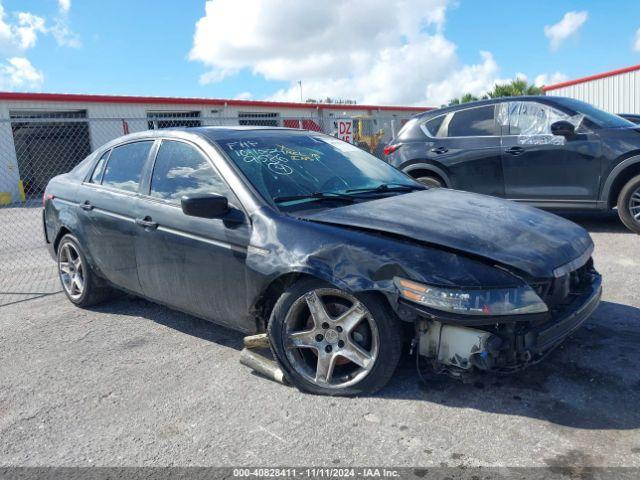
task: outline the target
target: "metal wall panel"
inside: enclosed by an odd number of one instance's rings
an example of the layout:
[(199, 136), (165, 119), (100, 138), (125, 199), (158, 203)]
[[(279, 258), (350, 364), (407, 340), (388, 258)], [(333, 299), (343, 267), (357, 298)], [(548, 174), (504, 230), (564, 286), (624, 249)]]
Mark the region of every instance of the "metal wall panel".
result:
[(612, 113), (633, 113), (640, 114), (640, 70), (633, 71), (588, 81), (552, 90), (545, 92), (551, 96), (563, 96), (578, 99), (587, 102)]

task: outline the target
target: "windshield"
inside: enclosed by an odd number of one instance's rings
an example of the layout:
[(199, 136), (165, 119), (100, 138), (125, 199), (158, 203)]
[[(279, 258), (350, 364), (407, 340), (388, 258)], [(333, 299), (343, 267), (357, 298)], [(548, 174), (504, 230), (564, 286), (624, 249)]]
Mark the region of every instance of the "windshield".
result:
[(420, 188), (420, 184), (381, 160), (350, 144), (329, 136), (318, 134), (281, 131), (258, 131), (254, 132), (243, 132), (239, 135), (215, 140), (223, 150), (259, 192), (272, 204), (280, 206), (290, 206), (317, 200), (323, 194), (343, 194), (356, 195), (354, 191), (372, 190), (384, 185), (389, 186), (378, 191), (379, 193), (392, 191), (394, 187), (410, 186), (412, 188)]
[(596, 125), (603, 128), (617, 128), (634, 127), (635, 125), (631, 122), (619, 116), (604, 111), (584, 102), (577, 100), (564, 98), (561, 104), (575, 111), (580, 114), (582, 114)]

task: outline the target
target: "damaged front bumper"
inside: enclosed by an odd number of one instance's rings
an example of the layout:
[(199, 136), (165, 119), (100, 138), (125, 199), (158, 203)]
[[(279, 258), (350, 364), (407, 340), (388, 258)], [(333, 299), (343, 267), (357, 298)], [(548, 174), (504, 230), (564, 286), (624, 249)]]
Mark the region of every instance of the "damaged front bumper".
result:
[(476, 323), (480, 320), (443, 315), (406, 303), (402, 308), (410, 308), (419, 315), (416, 321), (418, 336), (418, 354), (430, 361), (435, 372), (458, 376), (477, 371), (496, 371), (506, 373), (516, 371), (541, 360), (552, 350), (587, 320), (599, 305), (602, 291), (602, 278), (594, 269), (590, 274), (589, 283), (582, 285), (578, 291), (572, 291), (567, 300), (561, 307), (553, 308), (546, 317), (528, 315), (504, 317), (494, 317), (491, 324), (485, 318), (482, 325)]

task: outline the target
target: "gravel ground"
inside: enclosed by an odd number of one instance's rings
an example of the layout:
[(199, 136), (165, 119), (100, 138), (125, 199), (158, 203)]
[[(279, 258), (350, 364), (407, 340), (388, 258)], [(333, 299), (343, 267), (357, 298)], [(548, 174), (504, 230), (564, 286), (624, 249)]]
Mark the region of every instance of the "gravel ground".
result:
[(626, 231), (613, 215), (570, 215), (571, 219), (589, 228), (596, 243), (595, 262), (605, 279), (604, 300), (592, 319), (548, 359), (519, 376), (499, 377), (487, 376), (475, 384), (461, 384), (447, 379), (420, 384), (411, 361), (405, 359), (392, 383), (376, 396), (353, 399), (315, 397), (264, 379), (237, 363), (242, 337), (237, 333), (141, 300), (126, 297), (91, 310), (74, 308), (61, 293), (0, 307), (0, 465), (59, 466), (184, 466), (382, 465), (405, 466), (542, 466), (552, 470), (558, 466), (640, 466), (640, 245), (640, 237)]

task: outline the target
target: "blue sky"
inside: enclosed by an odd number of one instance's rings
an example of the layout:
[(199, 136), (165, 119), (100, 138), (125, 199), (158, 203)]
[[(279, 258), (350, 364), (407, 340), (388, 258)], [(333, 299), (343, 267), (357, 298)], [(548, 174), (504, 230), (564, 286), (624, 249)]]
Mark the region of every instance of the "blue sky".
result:
[[(355, 99), (361, 102), (423, 104), (441, 102), (469, 90), (477, 93), (493, 84), (523, 73), (531, 81), (544, 74), (547, 81), (577, 77), (640, 63), (640, 45), (635, 49), (636, 33), (640, 28), (640, 0), (519, 2), (471, 0), (402, 0), (398, 3), (376, 0), (362, 0), (350, 9), (345, 2), (320, 2), (261, 0), (213, 0), (205, 15), (205, 1), (135, 0), (3, 0), (5, 33), (0, 32), (0, 86), (3, 90), (88, 93), (299, 100), (298, 79), (303, 81), (304, 97), (322, 98), (328, 96)], [(27, 12), (42, 19), (42, 27), (33, 27), (35, 39), (15, 38), (20, 22), (17, 12)], [(555, 30), (561, 37), (553, 49), (544, 29), (560, 22), (569, 11), (580, 26), (564, 25), (573, 31), (563, 38), (562, 25)], [(21, 78), (15, 71), (19, 68), (33, 68)], [(30, 65), (11, 63), (14, 58), (26, 59)], [(197, 21), (202, 24), (195, 39)]]

